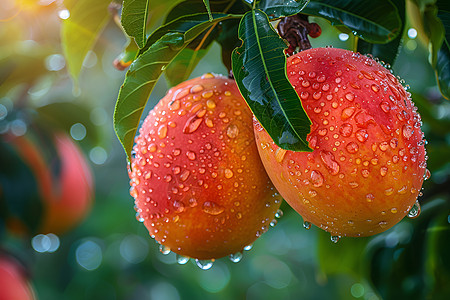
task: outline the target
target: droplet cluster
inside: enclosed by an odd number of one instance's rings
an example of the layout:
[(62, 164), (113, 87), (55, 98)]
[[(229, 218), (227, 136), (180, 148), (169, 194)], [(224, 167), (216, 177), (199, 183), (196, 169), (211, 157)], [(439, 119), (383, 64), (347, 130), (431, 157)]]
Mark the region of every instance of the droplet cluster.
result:
[(212, 266), (211, 260), (225, 256), (233, 255), (232, 261), (237, 261), (241, 251), (271, 227), (282, 199), (276, 192), (266, 173), (258, 156), (252, 125), (252, 115), (240, 94), (234, 81), (220, 76), (205, 74), (204, 76), (183, 83), (171, 89), (168, 93), (150, 112), (143, 124), (135, 141), (134, 154), (130, 168), (130, 194), (135, 199), (137, 219), (147, 227), (151, 236), (161, 244), (161, 252), (173, 251), (178, 254), (180, 263), (187, 262), (186, 257), (195, 258), (198, 265), (204, 270)]
[(307, 224), (314, 224), (331, 233), (335, 242), (339, 236), (363, 236), (372, 235), (390, 228), (406, 215), (415, 216), (418, 204), (417, 200), (424, 179), (430, 176), (426, 166), (425, 140), (421, 128), (422, 122), (407, 90), (392, 72), (370, 57), (337, 48), (317, 48), (303, 51), (287, 59), (288, 78), (298, 93), (304, 108), (312, 123), (307, 140), (313, 152), (296, 152), (280, 150), (258, 124), (254, 122), (257, 142), (263, 162), (274, 184), (288, 203), (302, 215)]

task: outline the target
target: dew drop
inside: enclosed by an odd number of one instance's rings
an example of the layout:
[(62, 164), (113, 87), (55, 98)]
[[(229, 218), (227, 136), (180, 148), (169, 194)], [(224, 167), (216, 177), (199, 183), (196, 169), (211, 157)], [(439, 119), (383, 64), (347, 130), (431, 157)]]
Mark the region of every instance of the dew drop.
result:
[(392, 138), (389, 143), (391, 148), (394, 149), (398, 146), (398, 139), (396, 138)]
[(252, 249), (253, 245), (254, 244), (251, 244), (246, 246), (242, 249), (245, 251), (250, 251)]
[(325, 75), (322, 74), (317, 77), (317, 82), (320, 82), (321, 83), (325, 81), (326, 79)]
[(419, 216), (421, 211), (421, 208), (419, 202), (418, 203), (417, 199), (415, 203), (409, 211), (407, 217), (413, 219)]
[(387, 222), (385, 221), (381, 221), (377, 224), (382, 228), (385, 228), (387, 226)]
[(350, 118), (354, 113), (356, 109), (355, 107), (347, 107), (342, 110), (341, 117), (342, 120), (346, 120)]
[(408, 191), (408, 187), (409, 186), (405, 185), (401, 187), (397, 192), (400, 194), (406, 194)]
[(352, 125), (348, 123), (345, 123), (340, 126), (339, 131), (340, 134), (345, 137), (349, 137), (352, 133), (353, 129), (353, 127)]
[(341, 236), (331, 236), (331, 238), (330, 238), (333, 243), (337, 243), (339, 241), (340, 237)]
[(381, 142), (379, 145), (379, 149), (384, 152), (385, 151), (389, 148), (389, 146), (388, 142), (384, 141), (385, 142)]
[(330, 174), (335, 175), (339, 173), (340, 167), (338, 163), (335, 160), (334, 156), (331, 152), (327, 151), (320, 151), (320, 155), (323, 162), (330, 173)]
[(386, 196), (389, 196), (393, 194), (394, 193), (394, 189), (393, 188), (389, 188), (385, 190), (384, 193)]
[(205, 201), (202, 208), (205, 213), (212, 215), (217, 215), (221, 214), (224, 210), (224, 207), (212, 201)]
[(352, 154), (356, 153), (359, 149), (359, 147), (357, 143), (353, 142), (349, 142), (346, 147), (347, 152), (348, 152)]
[(345, 94), (345, 98), (349, 101), (353, 101), (355, 97), (355, 95), (353, 93), (349, 92)]
[(169, 110), (176, 111), (181, 107), (180, 101), (178, 100), (173, 101), (169, 102)]
[(171, 251), (171, 249), (170, 248), (165, 246), (161, 244), (159, 247), (159, 251), (164, 255), (168, 255)]
[[(313, 197), (313, 198), (317, 196), (317, 191), (313, 190), (309, 190), (308, 194), (312, 197)], [(304, 200), (305, 203), (309, 203), (309, 201), (305, 199)]]
[(356, 182), (349, 182), (349, 186), (350, 185), (352, 189), (356, 188), (360, 185)]
[(314, 92), (313, 97), (315, 100), (319, 100), (321, 97), (322, 93), (320, 92)]
[(238, 253), (230, 254), (229, 257), (230, 261), (235, 262), (233, 263), (237, 263), (240, 262), (243, 256), (243, 253), (241, 252), (236, 252)]
[(358, 127), (367, 128), (368, 125), (371, 124), (375, 124), (375, 121), (372, 116), (368, 115), (366, 112), (362, 111), (359, 111), (355, 116), (355, 120)]
[(172, 180), (172, 176), (170, 175), (166, 175), (164, 178), (165, 182), (170, 182)]
[(384, 177), (387, 173), (388, 172), (388, 168), (386, 167), (381, 167), (380, 170), (380, 175)]
[(207, 99), (213, 96), (214, 92), (213, 94), (213, 91), (206, 91), (202, 93), (202, 97), (205, 99)]
[(186, 157), (187, 156), (189, 160), (194, 160), (196, 159), (196, 155), (195, 152), (191, 151), (187, 151), (186, 153)]
[(189, 170), (185, 170), (180, 176), (181, 181), (183, 181), (183, 182), (187, 180), (190, 175), (190, 171)]
[(409, 140), (411, 137), (413, 135), (414, 131), (412, 126), (408, 124), (405, 124), (402, 129), (403, 136), (407, 139)]
[(269, 225), (272, 227), (275, 227), (277, 225), (278, 221), (275, 219), (273, 219), (270, 223)]
[(312, 182), (315, 187), (319, 187), (323, 185), (324, 179), (322, 175), (319, 171), (313, 170), (310, 175), (311, 179)]
[(182, 265), (186, 264), (189, 260), (191, 258), (177, 254), (176, 257), (177, 263), (181, 265)]
[(198, 129), (201, 124), (203, 120), (203, 118), (200, 118), (196, 115), (195, 115), (190, 118), (189, 118), (184, 126), (183, 131), (184, 133), (189, 134), (194, 132)]
[(282, 162), (284, 158), (287, 151), (285, 149), (279, 148), (278, 148), (275, 153), (275, 157), (277, 162), (280, 163)]
[(363, 70), (361, 72), (365, 78), (372, 80), (374, 79), (374, 76), (371, 74)]
[(323, 136), (325, 136), (326, 135), (328, 130), (325, 128), (320, 129), (318, 131), (318, 135)]
[(200, 92), (204, 90), (204, 87), (201, 85), (195, 85), (191, 87), (190, 91), (192, 94)]
[(230, 124), (232, 125), (228, 126), (227, 131), (227, 136), (230, 138), (235, 138), (237, 137), (239, 133), (239, 128), (234, 124)]
[(424, 180), (428, 180), (431, 176), (431, 173), (427, 168), (424, 174)]
[(234, 173), (233, 175), (233, 171), (227, 168), (226, 168), (224, 172), (225, 177), (228, 179), (232, 177), (233, 177)]
[(380, 107), (383, 111), (383, 112), (387, 113), (389, 112), (391, 107), (390, 106), (388, 102), (384, 101), (380, 103)]
[(391, 213), (396, 214), (398, 212), (397, 208), (393, 207), (395, 208), (391, 208), (390, 212), (391, 210)]
[(366, 198), (367, 202), (372, 203), (375, 198), (373, 194), (369, 193), (370, 194), (366, 194)]
[(309, 230), (311, 227), (311, 223), (307, 221), (304, 221), (303, 223), (303, 227), (307, 230)]
[(195, 261), (198, 267), (203, 270), (207, 270), (211, 268), (213, 266), (214, 260), (203, 260), (195, 259)]
[(190, 207), (196, 207), (198, 204), (196, 199), (194, 198), (190, 198), (188, 202)]
[(368, 134), (366, 130), (362, 129), (361, 129), (357, 131), (356, 131), (355, 135), (358, 141), (363, 142), (365, 142), (368, 138)]
[(280, 218), (283, 216), (283, 211), (280, 209), (279, 208), (275, 214), (275, 217), (279, 219)]
[(157, 134), (160, 139), (164, 139), (167, 135), (167, 126), (164, 124), (160, 126), (157, 131)]

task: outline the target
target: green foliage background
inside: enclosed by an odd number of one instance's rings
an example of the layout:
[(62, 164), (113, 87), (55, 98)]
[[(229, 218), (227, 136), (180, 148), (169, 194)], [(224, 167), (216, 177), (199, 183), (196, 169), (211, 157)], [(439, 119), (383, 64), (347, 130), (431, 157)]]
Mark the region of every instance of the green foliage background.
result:
[[(343, 238), (336, 244), (332, 243), (328, 234), (314, 227), (305, 231), (300, 216), (286, 205), (282, 206), (284, 216), (246, 252), (238, 264), (224, 258), (216, 261), (210, 270), (202, 271), (192, 262), (179, 266), (174, 254), (163, 255), (142, 224), (136, 221), (133, 200), (129, 194), (126, 156), (114, 133), (112, 116), (119, 89), (125, 78), (125, 72), (113, 68), (113, 60), (133, 60), (138, 50), (118, 25), (120, 21), (108, 12), (109, 1), (24, 1), (21, 7), (12, 0), (2, 0), (0, 7), (0, 104), (10, 113), (19, 108), (44, 123), (70, 132), (74, 124), (83, 124), (87, 134), (78, 142), (86, 154), (95, 176), (95, 201), (92, 211), (80, 226), (59, 238), (60, 245), (57, 251), (40, 253), (33, 249), (30, 237), (20, 238), (0, 229), (0, 248), (20, 258), (28, 269), (33, 287), (39, 299), (316, 299), (450, 299), (450, 223), (450, 102), (441, 96), (433, 67), (429, 60), (428, 39), (425, 32), (418, 30), (418, 37), (407, 35), (408, 29), (421, 23), (417, 15), (407, 12), (404, 32), (391, 42), (403, 45), (392, 69), (407, 82), (424, 121), (423, 129), (428, 143), (428, 167), (433, 175), (424, 184), (423, 196), (419, 199), (423, 210), (417, 219), (406, 219), (385, 233), (369, 238)], [(186, 59), (193, 70), (191, 78), (207, 72), (228, 73), (227, 67), (221, 63), (221, 39), (209, 42), (195, 54), (189, 47), (177, 63), (170, 65), (175, 75), (177, 68), (186, 68)], [(313, 47), (330, 46), (353, 49), (356, 38), (336, 20), (313, 19), (322, 26), (321, 38), (311, 40)], [(162, 24), (164, 13), (177, 2), (149, 0), (151, 9), (147, 16), (147, 29), (151, 32)], [(174, 78), (157, 75), (144, 115), (164, 95)], [(444, 74), (447, 66), (439, 63), (448, 53), (445, 48), (433, 54)], [(360, 50), (369, 49), (393, 56), (375, 44), (361, 45)], [(77, 17), (76, 11), (86, 9), (96, 14), (97, 18)], [(310, 14), (330, 1), (310, 1)], [(343, 31), (351, 36), (343, 42), (337, 37)], [(61, 20), (66, 8), (72, 13), (68, 20)], [(196, 41), (185, 32), (183, 43)], [(79, 28), (80, 35), (73, 38), (71, 28)], [(138, 45), (143, 46), (142, 34), (138, 29)], [(392, 7), (402, 1), (388, 1)], [(260, 1), (261, 8), (271, 1)], [(227, 24), (237, 30), (236, 22)], [(232, 20), (233, 16), (226, 15), (220, 17)], [(225, 49), (230, 56), (233, 49)], [(449, 80), (440, 76), (443, 83)], [(411, 5), (417, 1), (406, 1)]]

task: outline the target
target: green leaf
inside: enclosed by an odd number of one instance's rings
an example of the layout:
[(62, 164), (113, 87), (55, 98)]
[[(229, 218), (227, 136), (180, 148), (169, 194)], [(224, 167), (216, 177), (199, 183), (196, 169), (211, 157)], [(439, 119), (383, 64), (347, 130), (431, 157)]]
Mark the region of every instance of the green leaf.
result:
[(62, 22), (62, 42), (63, 50), (71, 76), (76, 82), (82, 67), (83, 62), (88, 52), (93, 46), (101, 32), (110, 18), (108, 11), (108, 6), (111, 0), (100, 0), (96, 1), (86, 0), (80, 0), (69, 6), (70, 17)]
[[(169, 63), (191, 42), (199, 35), (215, 23), (231, 18), (235, 18), (235, 15), (213, 14), (213, 22), (209, 21), (208, 15), (203, 13), (184, 17), (176, 20), (162, 27), (149, 37), (145, 50), (138, 57), (131, 65), (128, 71), (124, 82), (120, 90), (114, 113), (114, 126), (116, 133), (126, 152), (128, 161), (130, 161), (130, 156), (133, 145), (135, 134), (144, 108), (148, 100), (148, 98), (155, 84)], [(154, 38), (162, 34), (162, 37)]]
[(364, 0), (355, 1), (347, 0), (325, 0), (317, 1), (311, 0), (302, 12), (308, 14), (324, 18), (330, 21), (334, 25), (344, 25), (354, 32), (355, 35), (371, 43), (384, 43), (394, 40), (400, 33), (402, 23), (396, 7), (388, 0), (378, 0), (380, 1)]
[(165, 74), (169, 82), (170, 86), (174, 86), (188, 79), (190, 75), (199, 62), (206, 54), (207, 50), (204, 49), (194, 50), (187, 47), (181, 51), (172, 62), (168, 65), (166, 69)]
[(145, 45), (146, 35), (146, 25), (148, 16), (149, 0), (123, 0), (123, 5), (121, 19), (121, 23), (124, 29), (127, 34), (135, 39), (137, 45), (141, 48)]
[(437, 53), (437, 61), (435, 69), (436, 69), (438, 82), (439, 87), (442, 94), (446, 99), (450, 99), (450, 2), (440, 0), (436, 3), (438, 6), (438, 12), (437, 16), (442, 23), (445, 31), (445, 35), (443, 40), (442, 45)]
[(208, 13), (210, 21), (212, 21), (213, 18), (211, 12), (210, 4), (209, 2), (211, 1), (207, 0), (203, 0), (203, 1)]
[(209, 19), (208, 15), (204, 13), (199, 13), (197, 14), (187, 15), (176, 19), (160, 27), (151, 34), (148, 38), (145, 46), (139, 51), (138, 55), (140, 55), (146, 51), (149, 47), (163, 36), (168, 33), (174, 33), (179, 32), (188, 34), (189, 43), (201, 33), (205, 30), (198, 32), (190, 29), (197, 28), (202, 28), (211, 26), (220, 21), (235, 18), (239, 18), (241, 15), (221, 14), (213, 14), (214, 18), (212, 22)]
[[(178, 18), (188, 15), (190, 15), (205, 11), (205, 5), (203, 0), (186, 0), (179, 3), (172, 8), (165, 19), (164, 24), (168, 23)], [(209, 0), (210, 7), (211, 13), (218, 13), (243, 14), (243, 12), (248, 11), (248, 7), (240, 1), (236, 1), (232, 2), (228, 0)]]
[(254, 10), (245, 14), (241, 21), (238, 34), (243, 43), (241, 47), (234, 50), (232, 54), (232, 67), (235, 78), (240, 91), (258, 120), (272, 138), (276, 144), (284, 149), (296, 151), (311, 151), (305, 138), (310, 130), (310, 121), (302, 107), (299, 97), (287, 78), (286, 69), (286, 58), (283, 51), (288, 47), (272, 27), (266, 14), (260, 10)]
[[(399, 34), (396, 38), (389, 42), (385, 44), (378, 44), (367, 42), (363, 40), (359, 40), (358, 43), (357, 51), (363, 54), (370, 54), (382, 61), (388, 64), (393, 65), (399, 53), (402, 42), (403, 35)], [(405, 14), (405, 0), (390, 0), (396, 6), (400, 16), (402, 23), (400, 31), (402, 33), (404, 30), (404, 26), (406, 21)]]
[(435, 5), (429, 5), (425, 7), (423, 14), (424, 20), (423, 25), (424, 23), (425, 30), (429, 38), (429, 43), (428, 47), (430, 51), (430, 63), (434, 69), (437, 64), (437, 59), (438, 53), (443, 43), (445, 33), (443, 24), (437, 16), (438, 11), (438, 7)]
[(117, 70), (123, 70), (127, 68), (133, 62), (136, 57), (139, 50), (139, 48), (135, 42), (135, 41), (129, 38), (128, 39), (127, 43), (124, 47), (122, 51), (116, 58), (113, 63)]
[(307, 4), (308, 4), (309, 0), (298, 0), (300, 1), (294, 0), (261, 0), (255, 7), (265, 12), (268, 16), (270, 20), (272, 20), (280, 18), (297, 14), (303, 10)]

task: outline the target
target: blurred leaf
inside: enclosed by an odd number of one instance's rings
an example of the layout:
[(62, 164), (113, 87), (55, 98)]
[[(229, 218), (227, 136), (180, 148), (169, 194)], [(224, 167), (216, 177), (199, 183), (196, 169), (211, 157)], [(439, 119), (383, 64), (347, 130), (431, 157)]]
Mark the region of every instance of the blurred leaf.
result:
[(232, 52), (232, 69), (240, 91), (258, 120), (271, 136), (276, 144), (285, 149), (296, 151), (311, 151), (305, 138), (310, 130), (310, 121), (302, 107), (299, 97), (287, 78), (286, 71), (286, 58), (283, 51), (287, 46), (270, 24), (267, 15), (260, 10), (253, 10), (244, 15), (239, 26), (239, 38), (243, 41), (243, 45)]
[(445, 136), (450, 130), (450, 119), (448, 118), (436, 119), (436, 118), (433, 112), (433, 105), (421, 94), (416, 92), (412, 92), (412, 99), (417, 107), (422, 119), (430, 129), (431, 133), (436, 135)]
[(90, 142), (91, 145), (96, 145), (100, 143), (100, 136), (97, 127), (92, 122), (90, 118), (90, 110), (87, 108), (71, 102), (57, 102), (36, 108), (38, 113), (36, 122), (41, 126), (50, 128), (54, 131), (58, 129), (67, 133), (70, 134), (70, 129), (74, 124), (79, 123), (83, 125), (86, 129), (86, 140)]
[(425, 252), (426, 252), (425, 268), (427, 275), (427, 288), (428, 292), (427, 294), (430, 299), (447, 299), (450, 294), (450, 285), (447, 283), (450, 282), (450, 256), (448, 255), (450, 252), (450, 227), (449, 220), (450, 216), (449, 212), (445, 212), (438, 215), (431, 223), (427, 230), (427, 239)]
[(444, 28), (442, 23), (437, 16), (438, 11), (438, 7), (435, 5), (427, 5), (425, 8), (423, 13), (424, 19), (423, 23), (425, 27), (425, 30), (429, 38), (429, 43), (428, 47), (430, 51), (430, 63), (434, 69), (437, 63), (437, 54), (442, 45), (444, 37), (445, 31), (444, 33)]
[(70, 17), (62, 22), (62, 44), (64, 53), (70, 73), (76, 83), (81, 70), (83, 62), (88, 52), (93, 46), (101, 32), (110, 18), (108, 11), (108, 6), (111, 0), (100, 0), (96, 1), (86, 0), (80, 0), (66, 7), (69, 7)]
[(262, 0), (256, 4), (256, 8), (261, 10), (265, 12), (268, 16), (270, 20), (272, 20), (288, 16), (294, 15), (302, 11), (307, 4), (308, 4), (309, 0)]
[(361, 258), (369, 241), (368, 238), (362, 237), (355, 238), (349, 237), (343, 237), (335, 244), (329, 239), (331, 238), (329, 233), (319, 229), (318, 240), (318, 258), (321, 271), (327, 275), (336, 274), (341, 274), (346, 273), (354, 276), (358, 279), (362, 278), (367, 267), (364, 263), (363, 265), (360, 260), (354, 258)]
[[(53, 49), (50, 49), (50, 47), (40, 46), (36, 44), (32, 44), (25, 46), (21, 43), (12, 43), (7, 46), (0, 47), (0, 94), (6, 94), (7, 91), (19, 84), (26, 83), (30, 88), (40, 77), (48, 75), (48, 71), (45, 65), (45, 58), (52, 53)], [(33, 69), (33, 73), (29, 71)]]
[(425, 263), (427, 259), (427, 240), (429, 224), (435, 220), (442, 217), (441, 211), (446, 211), (450, 208), (448, 199), (439, 199), (439, 198), (422, 205), (422, 211), (418, 218), (411, 220), (405, 220), (396, 225), (391, 229), (382, 234), (378, 235), (369, 243), (366, 258), (370, 263), (370, 277), (371, 282), (382, 298), (388, 300), (393, 299), (426, 299), (428, 294), (426, 284), (429, 279), (423, 271)]
[(116, 133), (126, 152), (128, 161), (130, 161), (130, 156), (134, 141), (134, 137), (136, 133), (143, 110), (148, 100), (148, 98), (155, 84), (169, 63), (196, 37), (215, 23), (234, 17), (233, 15), (213, 14), (214, 20), (210, 23), (208, 15), (203, 13), (178, 19), (167, 25), (162, 27), (168, 30), (161, 30), (161, 28), (147, 40), (151, 42), (155, 35), (160, 35), (162, 31), (166, 32), (162, 37), (153, 42), (147, 44), (144, 52), (133, 62), (128, 71), (124, 82), (120, 90), (114, 113), (114, 126)]
[(137, 45), (141, 48), (145, 45), (146, 35), (146, 26), (148, 15), (149, 4), (149, 0), (123, 0), (122, 12), (121, 17), (121, 23), (124, 29), (127, 34), (135, 39)]
[(232, 63), (231, 58), (233, 50), (241, 44), (241, 40), (238, 37), (239, 19), (232, 19), (221, 22), (219, 26), (220, 32), (215, 40), (221, 45), (222, 57), (222, 61), (229, 73), (232, 68)]
[(16, 220), (20, 220), (27, 227), (30, 232), (35, 232), (40, 224), (43, 211), (43, 205), (35, 175), (33, 173), (29, 167), (19, 156), (17, 150), (0, 136), (0, 216), (7, 225), (9, 221)]
[(363, 40), (358, 40), (358, 46), (357, 51), (363, 54), (370, 54), (374, 57), (388, 64), (393, 65), (399, 53), (402, 42), (403, 36), (402, 34), (404, 30), (406, 20), (405, 13), (405, 0), (391, 0), (392, 4), (396, 5), (402, 24), (400, 30), (400, 34), (396, 38), (389, 42), (385, 44), (378, 44), (367, 42)]
[(442, 45), (439, 50), (437, 54), (436, 70), (437, 74), (438, 84), (441, 92), (444, 97), (448, 100), (450, 99), (450, 1), (437, 0), (438, 11), (437, 16), (441, 21), (445, 30), (445, 34)]
[(334, 25), (344, 25), (353, 31), (355, 35), (363, 39), (368, 42), (375, 43), (385, 43), (393, 40), (399, 35), (402, 24), (397, 8), (388, 0), (373, 1), (369, 0), (352, 1), (348, 0), (325, 0), (317, 1), (311, 0), (302, 12), (308, 14), (324, 18), (330, 21)]
[(170, 86), (174, 86), (188, 79), (193, 70), (204, 56), (208, 51), (204, 49), (200, 49), (196, 51), (186, 47), (176, 57), (167, 67), (165, 71), (166, 78), (168, 79)]

